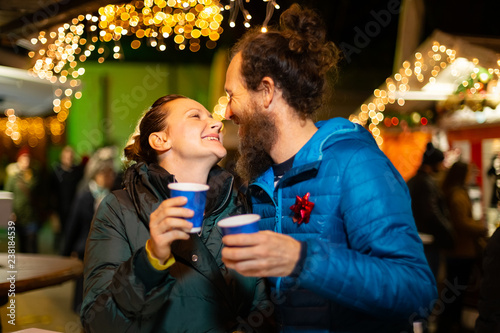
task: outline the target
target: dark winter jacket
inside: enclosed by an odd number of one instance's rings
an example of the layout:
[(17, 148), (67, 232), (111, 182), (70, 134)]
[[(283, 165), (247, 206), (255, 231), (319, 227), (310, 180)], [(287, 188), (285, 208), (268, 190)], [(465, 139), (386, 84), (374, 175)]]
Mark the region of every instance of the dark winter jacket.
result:
[(453, 226), (455, 244), (454, 248), (446, 253), (447, 257), (462, 258), (476, 258), (480, 253), (478, 244), (480, 239), (487, 233), (487, 229), (482, 220), (474, 220), (472, 213), (472, 204), (469, 196), (468, 191), (465, 187), (455, 186), (445, 192), (447, 205), (450, 213), (450, 220)]
[(430, 247), (438, 249), (452, 249), (454, 246), (454, 240), (453, 227), (449, 219), (449, 213), (446, 201), (442, 192), (436, 181), (431, 175), (419, 169), (416, 175), (408, 181), (408, 186), (412, 201), (412, 209), (418, 231), (425, 234), (429, 234), (433, 236), (434, 240)]
[(95, 211), (95, 199), (89, 189), (87, 187), (77, 195), (73, 204), (66, 227), (64, 243), (62, 254), (65, 256), (70, 256), (75, 251), (80, 259), (84, 259), (85, 246), (90, 227)]
[(488, 242), (484, 253), (483, 262), (483, 274), (480, 287), (480, 296), (478, 304), (478, 308), (479, 316), (476, 321), (475, 332), (478, 333), (485, 333), (500, 332), (500, 285), (499, 281), (500, 271), (500, 229), (498, 227)]
[[(246, 209), (233, 187), (233, 176), (216, 166), (209, 175), (210, 190), (207, 195), (207, 203), (204, 224), (200, 235), (192, 234), (189, 240), (176, 241), (171, 245), (175, 263), (165, 271), (155, 270), (148, 261), (144, 246), (150, 236), (148, 227), (150, 215), (162, 201), (169, 197), (168, 183), (173, 182), (175, 178), (158, 165), (146, 165), (141, 163), (130, 168), (126, 173), (124, 183), (126, 190), (115, 191), (104, 199), (98, 208), (88, 239), (85, 257), (85, 294), (81, 317), (86, 332), (231, 332), (242, 327), (256, 326), (256, 331), (265, 331), (261, 320), (247, 322), (247, 317), (264, 319), (270, 314), (264, 309), (266, 296), (263, 280), (244, 277), (225, 267), (221, 260), (222, 236), (215, 222), (224, 217), (244, 213)], [(258, 308), (268, 315), (263, 314)]]
[[(269, 169), (249, 187), (254, 211), (262, 216), (260, 228), (289, 235), (302, 242), (302, 246), (306, 253), (302, 257), (302, 270), (295, 276), (271, 279), (279, 323), (283, 332), (378, 332), (383, 333), (408, 331), (422, 309), (432, 310), (433, 301), (437, 295), (435, 282), (424, 256), (422, 244), (414, 224), (407, 187), (399, 174), (377, 146), (370, 133), (361, 127), (341, 118), (318, 123), (318, 131), (295, 156), (292, 168), (279, 181), (275, 188), (273, 170)], [(308, 192), (314, 205), (308, 223), (295, 223), (292, 208), (298, 196), (303, 198)]]

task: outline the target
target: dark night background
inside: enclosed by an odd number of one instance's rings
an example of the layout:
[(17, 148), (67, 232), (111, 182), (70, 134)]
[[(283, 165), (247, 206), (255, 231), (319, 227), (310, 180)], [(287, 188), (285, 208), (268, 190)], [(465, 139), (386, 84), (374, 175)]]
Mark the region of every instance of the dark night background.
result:
[[(339, 66), (339, 73), (335, 86), (332, 103), (335, 114), (344, 116), (353, 111), (389, 76), (393, 73), (396, 44), (398, 36), (399, 12), (390, 16), (389, 22), (362, 47), (355, 52), (345, 55)], [(496, 0), (459, 1), (445, 0), (422, 0), (424, 7), (421, 42), (437, 29), (450, 34), (489, 37), (500, 37), (500, 24), (498, 24), (498, 14), (500, 10), (500, 1)], [(338, 45), (354, 45), (359, 31), (364, 31), (367, 26), (375, 21), (374, 14), (386, 10), (391, 5), (399, 6), (402, 0), (382, 0), (360, 1), (336, 0), (276, 0), (281, 8), (275, 11), (270, 24), (277, 23), (280, 14), (292, 4), (297, 3), (317, 11), (323, 18), (327, 26), (329, 38)], [(21, 54), (14, 54), (5, 36), (10, 32), (22, 29), (23, 22), (32, 22), (34, 16), (29, 17), (42, 6), (55, 1), (27, 0), (22, 2), (13, 2), (9, 0), (0, 0), (0, 52), (4, 51), (0, 56), (0, 64), (5, 64), (6, 54), (26, 57), (27, 51), (20, 48)], [(168, 42), (173, 47), (173, 41), (167, 41), (167, 51), (161, 52), (143, 45), (137, 50), (131, 50), (129, 45), (132, 37), (123, 37), (122, 44), (126, 61), (211, 62), (215, 50), (209, 50), (204, 47), (197, 53), (176, 50), (172, 47), (168, 47)], [(73, 17), (75, 12), (82, 13), (82, 8), (93, 10), (107, 3), (120, 3), (115, 0), (94, 0), (90, 1), (62, 0), (61, 13), (45, 26), (37, 27), (46, 30), (49, 26), (68, 21)], [(218, 43), (218, 47), (230, 47), (246, 30), (243, 26), (242, 13), (238, 16), (235, 29), (228, 26), (228, 13), (226, 12), (223, 24), (224, 31)], [(245, 0), (243, 3), (252, 16), (252, 25), (260, 25), (264, 20), (266, 3), (260, 0)], [(230, 0), (221, 0), (221, 4), (227, 4)]]
[[(346, 55), (339, 65), (339, 73), (335, 86), (335, 92), (333, 98), (333, 105), (343, 105), (339, 115), (348, 116), (346, 112), (353, 111), (389, 76), (393, 73), (395, 51), (400, 17), (399, 13), (390, 16), (390, 21), (388, 25), (380, 29), (380, 33), (370, 38), (368, 44), (357, 52)], [(437, 29), (450, 34), (479, 37), (500, 38), (500, 25), (497, 17), (500, 12), (500, 1), (494, 0), (462, 1), (442, 0), (424, 0), (425, 13), (422, 24), (421, 43)], [(294, 3), (316, 10), (323, 18), (327, 26), (329, 38), (338, 45), (349, 45), (354, 46), (359, 30), (364, 31), (369, 23), (375, 21), (374, 14), (388, 9), (389, 4), (400, 4), (402, 1), (394, 0), (352, 1), (344, 0), (310, 0), (306, 1), (278, 0), (281, 9), (275, 11), (271, 23), (276, 23), (282, 11)], [(220, 45), (231, 45), (245, 30), (227, 28), (220, 41)], [(254, 23), (259, 23), (263, 21), (263, 16), (256, 15), (264, 13), (263, 7), (258, 10), (252, 10), (262, 4), (260, 1), (252, 1), (245, 6), (252, 12)], [(239, 16), (240, 23), (237, 27), (243, 25)]]

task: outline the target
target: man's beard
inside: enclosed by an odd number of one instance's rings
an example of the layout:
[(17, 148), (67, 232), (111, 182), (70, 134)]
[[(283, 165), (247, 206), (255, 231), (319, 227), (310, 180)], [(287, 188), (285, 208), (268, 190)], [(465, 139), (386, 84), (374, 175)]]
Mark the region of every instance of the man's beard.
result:
[(277, 138), (278, 132), (276, 126), (274, 117), (269, 113), (260, 111), (256, 105), (252, 103), (249, 110), (239, 117), (240, 127), (240, 133), (243, 133), (240, 137), (239, 150), (240, 155), (236, 165), (236, 170), (240, 177), (245, 181), (249, 181), (255, 179), (272, 165), (273, 161), (269, 154), (270, 151)]

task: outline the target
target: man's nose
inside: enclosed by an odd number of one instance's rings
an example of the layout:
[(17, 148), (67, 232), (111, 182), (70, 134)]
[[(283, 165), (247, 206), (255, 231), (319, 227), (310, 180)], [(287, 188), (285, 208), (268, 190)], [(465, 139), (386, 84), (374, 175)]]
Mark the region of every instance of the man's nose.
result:
[(231, 119), (234, 114), (231, 109), (229, 105), (227, 105), (225, 109), (225, 119)]

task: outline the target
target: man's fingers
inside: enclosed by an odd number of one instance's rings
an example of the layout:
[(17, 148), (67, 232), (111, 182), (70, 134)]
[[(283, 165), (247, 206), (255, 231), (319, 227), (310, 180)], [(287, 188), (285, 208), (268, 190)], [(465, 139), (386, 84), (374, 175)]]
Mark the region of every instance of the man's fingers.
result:
[(228, 235), (223, 237), (223, 243), (227, 246), (231, 246), (235, 247), (238, 246), (242, 247), (249, 246), (253, 246), (259, 244), (264, 241), (265, 232), (257, 232), (259, 233), (245, 234), (238, 234)]
[(233, 261), (242, 261), (261, 258), (262, 254), (260, 253), (259, 248), (251, 246), (243, 247), (238, 246), (232, 247), (225, 246), (222, 250), (221, 254), (222, 254), (223, 258)]
[(270, 276), (266, 269), (263, 262), (256, 260), (235, 261), (224, 259), (223, 261), (227, 268), (232, 269), (237, 271), (241, 274), (245, 276), (253, 276), (257, 277), (266, 276)]
[(301, 243), (288, 236), (274, 233), (270, 231), (260, 231), (262, 232), (251, 234), (245, 234), (225, 236), (223, 239), (225, 246), (222, 250), (222, 259), (228, 268), (234, 269), (240, 273), (247, 276), (259, 276), (263, 277), (274, 276), (287, 276), (292, 272), (300, 256)]

